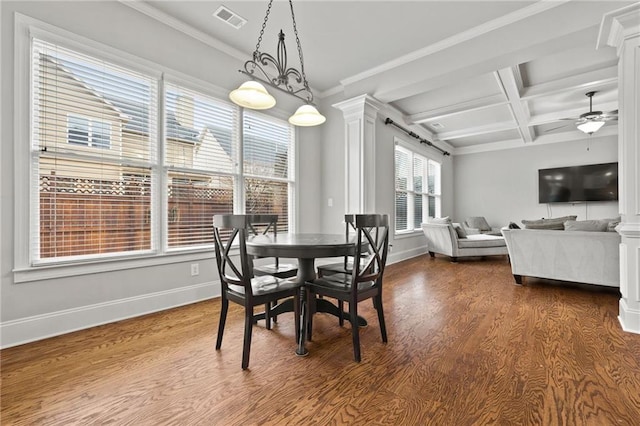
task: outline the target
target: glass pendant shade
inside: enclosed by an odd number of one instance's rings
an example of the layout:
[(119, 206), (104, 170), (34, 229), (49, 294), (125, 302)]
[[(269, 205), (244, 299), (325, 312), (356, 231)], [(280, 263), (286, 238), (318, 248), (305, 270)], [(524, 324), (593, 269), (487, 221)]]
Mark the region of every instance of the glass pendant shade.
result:
[(587, 134), (591, 134), (599, 130), (605, 123), (604, 121), (587, 121), (578, 125), (577, 126), (578, 129)]
[(243, 107), (256, 110), (263, 110), (271, 108), (276, 104), (275, 98), (269, 94), (265, 87), (257, 81), (250, 80), (242, 84), (239, 88), (232, 91), (229, 95), (230, 100), (236, 104)]
[(318, 110), (312, 105), (306, 104), (299, 107), (293, 115), (288, 120), (290, 124), (297, 126), (314, 126), (322, 124), (326, 121), (326, 118), (318, 112)]

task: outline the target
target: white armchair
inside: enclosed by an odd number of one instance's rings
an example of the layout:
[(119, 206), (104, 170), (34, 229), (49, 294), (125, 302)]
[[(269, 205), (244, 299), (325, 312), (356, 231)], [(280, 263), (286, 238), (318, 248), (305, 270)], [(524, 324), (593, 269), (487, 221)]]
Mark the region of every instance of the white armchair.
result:
[(507, 255), (507, 249), (504, 237), (484, 234), (476, 234), (468, 235), (464, 238), (460, 238), (455, 228), (458, 224), (444, 224), (422, 223), (422, 228), (427, 240), (427, 248), (431, 257), (435, 257), (435, 253), (450, 256), (452, 261), (456, 262), (459, 257), (485, 256), (492, 255)]

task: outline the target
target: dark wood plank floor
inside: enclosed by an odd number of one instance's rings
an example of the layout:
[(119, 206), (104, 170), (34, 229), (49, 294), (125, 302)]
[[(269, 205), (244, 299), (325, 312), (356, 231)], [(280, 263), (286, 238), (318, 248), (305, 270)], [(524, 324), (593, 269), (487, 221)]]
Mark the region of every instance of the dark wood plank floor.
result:
[(283, 316), (270, 332), (261, 321), (254, 331), (250, 370), (242, 371), (240, 365), (243, 322), (241, 310), (232, 305), (222, 350), (214, 351), (220, 301), (213, 300), (8, 349), (2, 351), (1, 425), (404, 425), (640, 425), (640, 336), (622, 332), (617, 317), (619, 296), (615, 290), (529, 279), (524, 287), (515, 286), (505, 256), (451, 263), (447, 258), (422, 256), (387, 267), (384, 296), (389, 342), (382, 344), (375, 313), (369, 301), (361, 304), (361, 313), (371, 324), (361, 330), (363, 362), (353, 363), (349, 324), (340, 329), (335, 318), (320, 313), (314, 321), (314, 341), (307, 344), (311, 355), (301, 358), (294, 356), (293, 316)]

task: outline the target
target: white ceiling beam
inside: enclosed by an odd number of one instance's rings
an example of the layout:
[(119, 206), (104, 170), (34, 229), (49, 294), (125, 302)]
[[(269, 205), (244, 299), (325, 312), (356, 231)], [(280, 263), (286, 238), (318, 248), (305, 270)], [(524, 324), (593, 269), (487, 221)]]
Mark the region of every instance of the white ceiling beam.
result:
[[(581, 114), (588, 112), (588, 107), (582, 107), (580, 108), (566, 110), (534, 115), (530, 118), (529, 125), (533, 126), (556, 122), (560, 121), (564, 121), (563, 119), (571, 118), (577, 120)], [(600, 104), (598, 110), (606, 112), (611, 111), (616, 109), (618, 105), (617, 102), (610, 102), (608, 103)]]
[(404, 120), (409, 124), (417, 124), (435, 121), (457, 115), (505, 104), (507, 101), (503, 93), (463, 102), (453, 105), (443, 107), (421, 112), (407, 116)]
[(543, 96), (554, 95), (565, 92), (571, 92), (580, 89), (588, 91), (605, 85), (617, 82), (617, 66), (610, 67), (601, 69), (576, 75), (524, 88), (521, 98), (523, 100), (528, 100)]
[(511, 121), (500, 122), (458, 130), (447, 132), (438, 133), (437, 135), (439, 140), (448, 140), (479, 135), (484, 134), (516, 129), (518, 128), (517, 124)]
[(524, 106), (520, 96), (523, 85), (522, 79), (518, 66), (498, 70), (495, 74), (497, 81), (508, 99), (511, 112), (513, 117), (517, 124), (520, 133), (525, 143), (532, 143), (534, 135), (529, 125), (530, 116), (528, 107)]

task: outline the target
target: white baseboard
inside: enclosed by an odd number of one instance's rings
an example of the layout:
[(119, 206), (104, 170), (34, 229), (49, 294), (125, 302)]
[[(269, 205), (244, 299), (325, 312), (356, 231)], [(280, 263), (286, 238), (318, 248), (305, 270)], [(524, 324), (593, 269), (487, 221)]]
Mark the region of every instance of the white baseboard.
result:
[(636, 310), (630, 309), (624, 299), (620, 299), (619, 304), (619, 314), (618, 319), (621, 325), (622, 329), (626, 332), (640, 334), (640, 310)]
[(104, 324), (164, 310), (212, 298), (220, 295), (220, 287), (218, 282), (208, 282), (200, 284), (189, 286), (107, 302), (9, 321), (0, 324), (0, 348), (6, 348)]
[(422, 255), (427, 253), (427, 246), (418, 247), (400, 252), (395, 251), (391, 251), (388, 253), (387, 264), (391, 264), (395, 263), (415, 257)]

